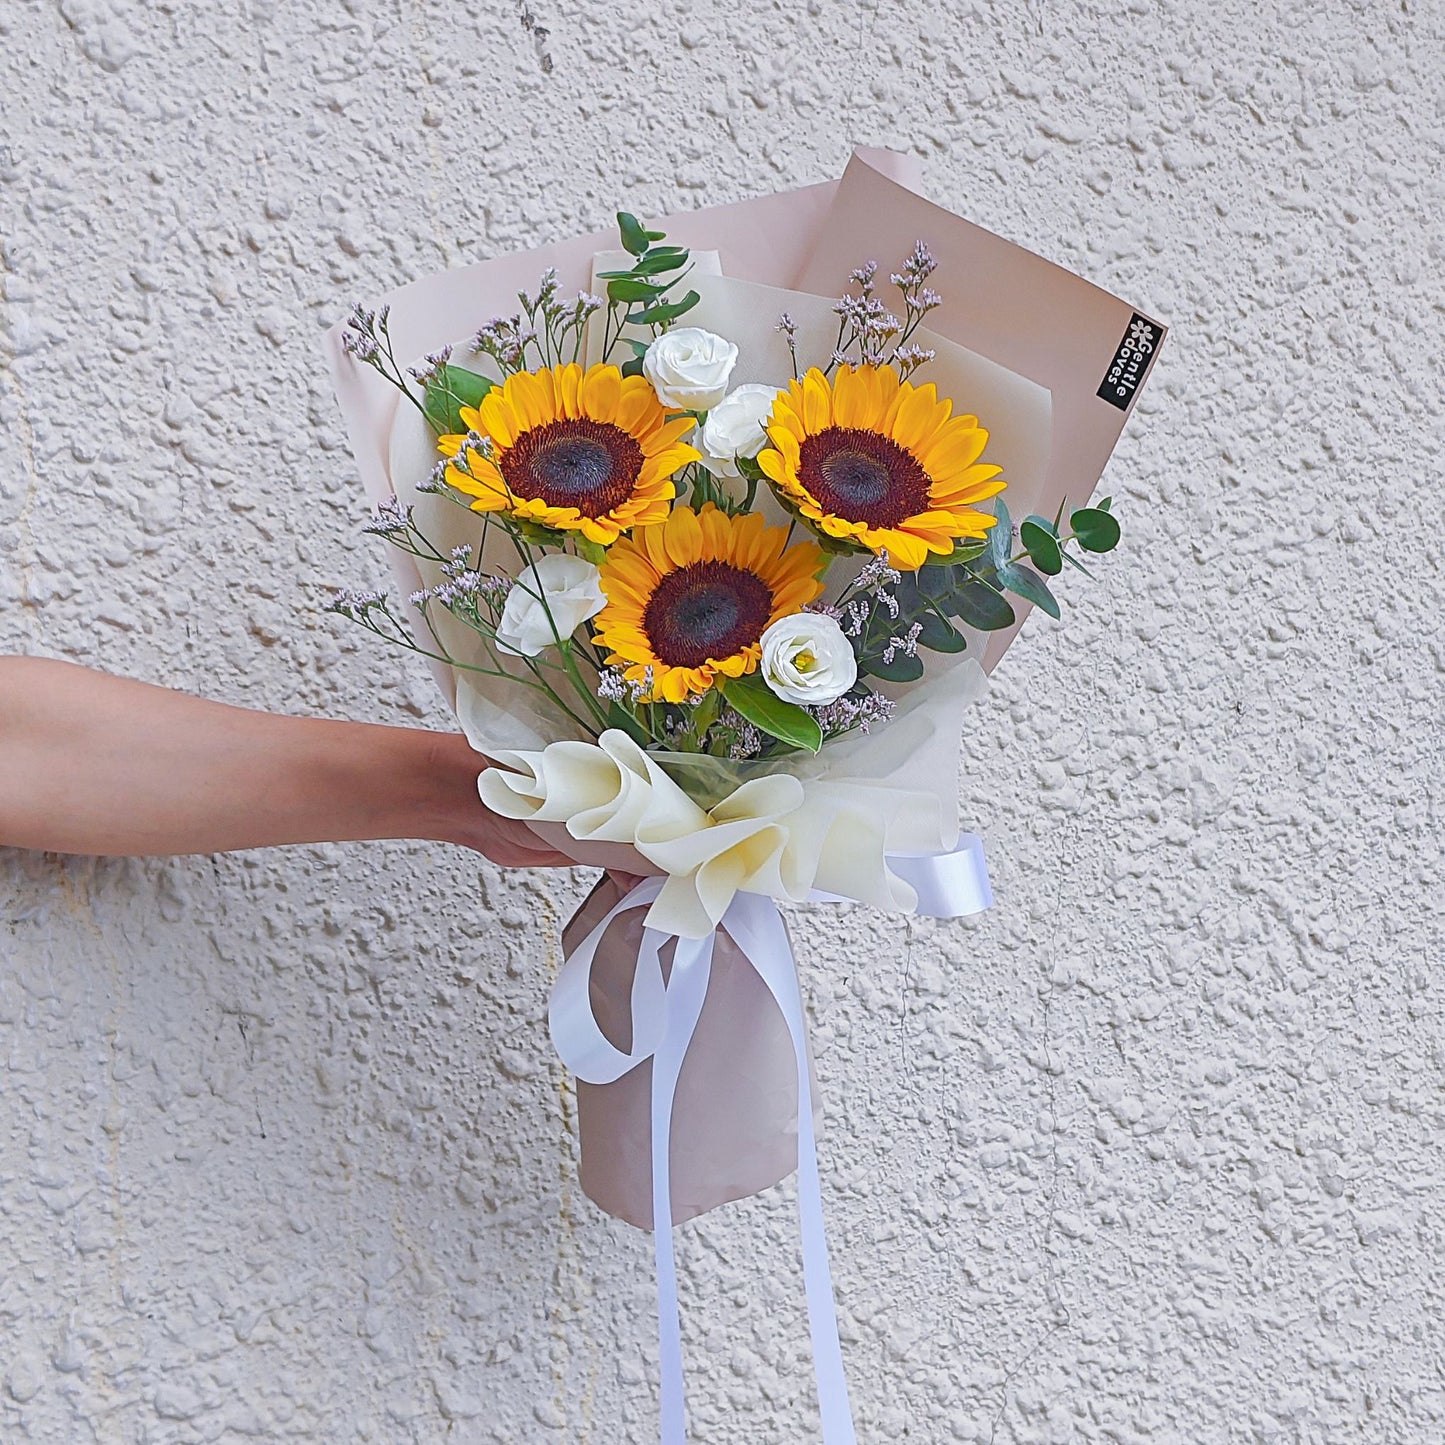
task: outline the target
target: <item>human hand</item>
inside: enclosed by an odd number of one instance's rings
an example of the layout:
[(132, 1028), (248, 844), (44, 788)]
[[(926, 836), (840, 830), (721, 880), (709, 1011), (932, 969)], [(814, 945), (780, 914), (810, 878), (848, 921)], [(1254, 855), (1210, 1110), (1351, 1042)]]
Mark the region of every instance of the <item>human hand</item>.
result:
[(477, 779), (490, 761), (472, 749), (464, 736), (434, 733), (432, 740), (433, 755), (425, 767), (428, 781), (436, 785), (441, 827), (426, 834), (475, 850), (502, 867), (577, 867), (577, 861), (549, 846), (522, 821), (505, 818), (485, 807), (478, 794)]

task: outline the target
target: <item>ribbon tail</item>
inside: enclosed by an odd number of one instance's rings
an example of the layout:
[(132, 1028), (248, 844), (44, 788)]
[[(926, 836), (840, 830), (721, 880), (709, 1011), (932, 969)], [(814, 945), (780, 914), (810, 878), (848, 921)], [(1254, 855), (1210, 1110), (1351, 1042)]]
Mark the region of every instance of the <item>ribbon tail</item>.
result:
[(804, 1007), (796, 966), (782, 917), (775, 903), (758, 895), (738, 894), (724, 921), (724, 927), (741, 947), (777, 1002), (790, 1034), (797, 1065), (799, 1210), (805, 1290), (824, 1445), (857, 1445), (841, 1349), (822, 1203), (811, 1082), (807, 1051)]
[[(665, 1000), (665, 1019), (661, 1040), (652, 1061), (651, 1134), (654, 1239), (658, 1293), (661, 1445), (686, 1445), (686, 1416), (680, 1320), (673, 1235), (673, 1217), (670, 1174), (670, 1150), (673, 1110), (677, 1082), (705, 1000), (709, 980), (715, 934), (698, 940), (677, 939)], [(659, 948), (663, 936), (646, 929), (644, 939)]]

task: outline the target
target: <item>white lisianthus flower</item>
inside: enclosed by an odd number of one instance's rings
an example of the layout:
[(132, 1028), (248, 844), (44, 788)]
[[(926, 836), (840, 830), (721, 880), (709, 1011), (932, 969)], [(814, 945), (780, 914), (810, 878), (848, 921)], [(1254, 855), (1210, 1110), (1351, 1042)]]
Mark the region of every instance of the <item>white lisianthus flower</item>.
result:
[(597, 567), (583, 559), (563, 553), (546, 554), (520, 574), (508, 594), (495, 632), (498, 649), (513, 655), (535, 656), (573, 633), (584, 621), (598, 614), (606, 604)]
[(778, 619), (761, 636), (761, 674), (768, 687), (783, 700), (801, 705), (819, 706), (834, 702), (855, 684), (859, 668), (850, 642), (837, 621), (821, 613), (802, 612)]
[(738, 356), (738, 347), (725, 339), (699, 328), (682, 327), (668, 330), (651, 343), (643, 357), (643, 371), (664, 406), (675, 411), (707, 411), (724, 400), (730, 376)]
[(703, 454), (703, 464), (713, 476), (734, 480), (741, 475), (736, 461), (739, 457), (756, 458), (768, 440), (764, 427), (778, 394), (778, 388), (760, 384), (744, 384), (736, 388), (709, 412), (697, 439), (697, 447)]

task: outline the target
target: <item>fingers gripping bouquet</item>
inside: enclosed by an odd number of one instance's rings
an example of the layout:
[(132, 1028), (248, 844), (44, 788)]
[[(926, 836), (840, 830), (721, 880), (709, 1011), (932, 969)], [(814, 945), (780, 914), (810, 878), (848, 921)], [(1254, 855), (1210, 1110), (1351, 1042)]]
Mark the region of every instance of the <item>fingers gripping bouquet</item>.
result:
[[(691, 249), (620, 213), (620, 250), (563, 258), (585, 284), (565, 294), (555, 267), (518, 292), (519, 309), (402, 367), (388, 308), (354, 313), (337, 350), (393, 388), (394, 409), (379, 432), (389, 490), (367, 530), (390, 543), (405, 597), (344, 592), (332, 609), (434, 662), (472, 742), (491, 764), (479, 773), (481, 799), (576, 859), (610, 871), (569, 927), (551, 1010), (553, 1040), (580, 1081), (584, 1186), (605, 1209), (645, 1226), (682, 1220), (799, 1170), (806, 1281), (826, 1440), (852, 1440), (823, 1237), (802, 1000), (777, 902), (856, 900), (893, 911), (959, 916), (989, 903), (978, 839), (959, 837), (956, 797), (964, 709), (982, 692), (988, 634), (1006, 632), (1030, 603), (1060, 615), (1049, 581), (1120, 537), (1108, 503), (1074, 507), (1050, 478), (1051, 391), (932, 329), (950, 280), (921, 239), (903, 247), (894, 271), (857, 256), (841, 297), (721, 274), (726, 254)], [(663, 1439), (684, 1434), (670, 1229), (655, 1229), (662, 1301)], [(382, 411), (375, 387), (354, 414)], [(1015, 533), (1006, 495), (1028, 516)]]

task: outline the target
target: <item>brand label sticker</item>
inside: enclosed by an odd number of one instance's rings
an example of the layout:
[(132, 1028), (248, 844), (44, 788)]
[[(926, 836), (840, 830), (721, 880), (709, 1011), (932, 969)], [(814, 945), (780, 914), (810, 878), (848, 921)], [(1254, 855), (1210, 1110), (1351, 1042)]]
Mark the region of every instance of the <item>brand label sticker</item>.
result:
[(1162, 328), (1135, 312), (1132, 319), (1097, 392), (1097, 396), (1121, 410), (1127, 410), (1146, 375), (1162, 337)]

